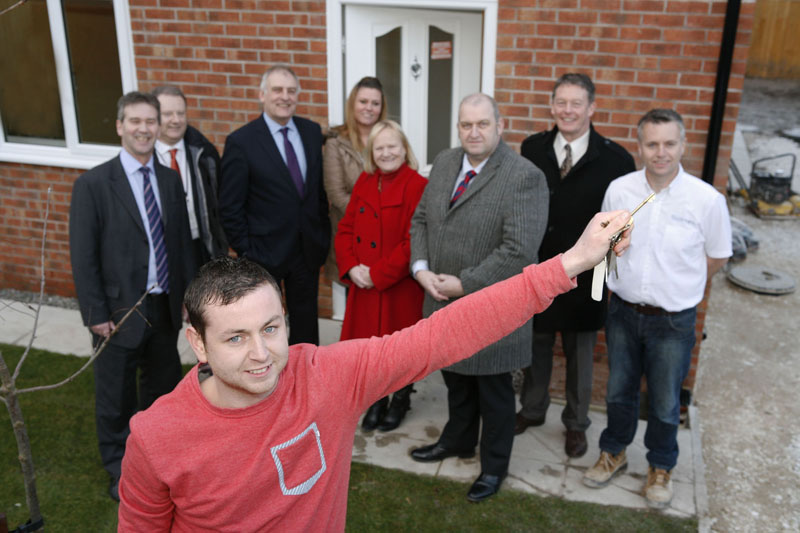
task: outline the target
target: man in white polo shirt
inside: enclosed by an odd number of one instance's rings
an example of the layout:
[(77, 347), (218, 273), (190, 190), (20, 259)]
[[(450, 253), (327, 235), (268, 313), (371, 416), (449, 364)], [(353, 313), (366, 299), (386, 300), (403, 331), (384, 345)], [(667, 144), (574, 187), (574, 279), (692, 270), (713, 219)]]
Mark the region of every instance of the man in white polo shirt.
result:
[(606, 396), (608, 423), (600, 438), (600, 459), (583, 477), (584, 485), (595, 488), (602, 487), (627, 466), (625, 450), (634, 438), (637, 425), (641, 376), (646, 376), (648, 396), (648, 421), (644, 439), (649, 467), (644, 496), (651, 507), (662, 508), (668, 506), (672, 497), (671, 472), (678, 460), (677, 435), (681, 386), (687, 374), (695, 341), (696, 306), (702, 300), (707, 279), (723, 266), (732, 253), (729, 215), (724, 197), (710, 185), (685, 172), (680, 163), (685, 147), (685, 128), (679, 113), (666, 109), (654, 109), (644, 115), (638, 125), (638, 151), (645, 168), (612, 181), (605, 194), (603, 209), (632, 209), (651, 193), (656, 192), (654, 201), (636, 214), (636, 230), (628, 253), (617, 262), (618, 278), (612, 272), (608, 281), (611, 297), (606, 325), (606, 338), (609, 360), (609, 375)]

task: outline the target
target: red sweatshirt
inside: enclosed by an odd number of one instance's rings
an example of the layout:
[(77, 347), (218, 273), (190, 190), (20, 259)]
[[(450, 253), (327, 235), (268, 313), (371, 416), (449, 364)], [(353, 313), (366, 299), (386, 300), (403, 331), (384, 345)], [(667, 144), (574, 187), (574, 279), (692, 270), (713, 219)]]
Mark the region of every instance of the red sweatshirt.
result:
[(355, 431), (360, 414), (376, 400), (443, 367), (469, 356), (513, 331), (550, 304), (554, 297), (576, 286), (566, 275), (558, 256), (542, 264), (527, 267), (523, 273), (461, 299), (413, 326), (381, 338), (356, 339), (321, 347), (305, 344), (290, 347), (289, 361), (270, 397), (246, 409), (221, 409), (210, 404), (201, 392), (197, 366), (182, 380), (175, 390), (132, 418), (120, 485), (119, 532), (172, 531), (181, 532), (344, 531), (351, 457)]

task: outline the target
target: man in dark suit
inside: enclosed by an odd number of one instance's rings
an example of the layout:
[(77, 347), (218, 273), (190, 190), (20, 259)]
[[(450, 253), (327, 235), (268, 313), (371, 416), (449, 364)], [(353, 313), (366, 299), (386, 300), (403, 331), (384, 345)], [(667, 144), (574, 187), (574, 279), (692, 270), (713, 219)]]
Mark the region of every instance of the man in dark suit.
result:
[(240, 256), (245, 256), (264, 266), (284, 286), (286, 303), (290, 324), (290, 344), (319, 342), (317, 298), (319, 273), (330, 246), (330, 228), (327, 199), (323, 188), (321, 149), (323, 140), (320, 125), (294, 115), (300, 88), (296, 74), (287, 66), (279, 65), (269, 68), (262, 78), (259, 98), (263, 105), (263, 114), (228, 136), (223, 155), (219, 202), (222, 223), (231, 246)]
[[(600, 208), (606, 188), (611, 180), (635, 170), (633, 158), (623, 147), (598, 134), (591, 125), (591, 118), (595, 110), (595, 88), (590, 78), (584, 74), (566, 73), (556, 81), (552, 96), (551, 113), (556, 123), (554, 129), (530, 136), (522, 143), (521, 154), (545, 172), (550, 192), (550, 205), (547, 229), (539, 251), (539, 258), (543, 261), (569, 249), (579, 238), (583, 228)], [(597, 302), (591, 299), (591, 272), (580, 275), (578, 289), (558, 297), (548, 309), (534, 318), (534, 327), (531, 366), (525, 370), (521, 398), (522, 408), (517, 415), (515, 433), (522, 433), (527, 427), (543, 425), (550, 401), (549, 388), (552, 368), (555, 333), (560, 330), (566, 360), (566, 406), (562, 412), (562, 421), (566, 428), (565, 452), (570, 457), (581, 457), (587, 450), (585, 431), (590, 424), (588, 413), (592, 391), (593, 352), (598, 331), (605, 323), (607, 291), (604, 287), (602, 301)]]
[[(503, 124), (495, 101), (485, 94), (473, 94), (462, 99), (457, 126), (462, 147), (442, 151), (434, 161), (428, 184), (412, 219), (411, 234), (411, 262), (413, 275), (426, 291), (423, 312), (426, 317), (455, 299), (517, 274), (527, 264), (535, 261), (547, 217), (547, 190), (544, 176), (536, 167), (512, 151), (501, 139)], [(515, 399), (510, 372), (528, 364), (531, 329), (529, 323), (501, 340), (442, 371), (448, 391), (449, 419), (437, 442), (411, 451), (412, 459), (422, 462), (438, 461), (452, 456), (472, 457), (480, 434), (481, 474), (467, 493), (469, 501), (478, 502), (495, 494), (507, 474), (514, 436)], [(453, 336), (470, 335), (467, 325), (463, 331), (451, 331)]]
[[(83, 321), (91, 330), (94, 346), (111, 336), (107, 349), (94, 361), (97, 430), (101, 459), (111, 478), (110, 495), (118, 501), (118, 482), (131, 416), (138, 410), (146, 409), (158, 397), (171, 391), (182, 377), (177, 346), (177, 336), (181, 326), (181, 310), (184, 292), (195, 271), (183, 192), (177, 173), (159, 164), (152, 155), (159, 126), (159, 102), (150, 94), (131, 92), (119, 99), (116, 127), (122, 143), (121, 155), (82, 174), (74, 184), (70, 209), (70, 251), (73, 276)], [(118, 328), (118, 323), (148, 289), (143, 305)], [(137, 402), (137, 367), (140, 371)]]
[(214, 145), (199, 131), (187, 123), (187, 104), (185, 96), (179, 88), (174, 86), (159, 86), (151, 92), (160, 102), (161, 127), (155, 146), (155, 153), (162, 164), (176, 171), (180, 176), (184, 190), (195, 257), (198, 266), (204, 264), (210, 259), (227, 253), (228, 245), (220, 222), (217, 203), (219, 174), (221, 165), (219, 153)]

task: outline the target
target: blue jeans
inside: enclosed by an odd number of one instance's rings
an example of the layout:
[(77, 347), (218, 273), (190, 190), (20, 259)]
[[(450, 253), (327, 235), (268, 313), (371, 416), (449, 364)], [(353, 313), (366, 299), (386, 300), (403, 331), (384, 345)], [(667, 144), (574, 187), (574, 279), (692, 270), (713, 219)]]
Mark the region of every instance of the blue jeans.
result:
[(632, 442), (637, 428), (641, 375), (646, 377), (648, 396), (648, 421), (644, 441), (648, 451), (646, 459), (651, 466), (669, 471), (676, 465), (678, 456), (677, 434), (679, 419), (681, 386), (688, 372), (695, 340), (696, 308), (690, 308), (668, 316), (656, 316), (644, 315), (625, 305), (616, 295), (612, 295), (606, 326), (606, 336), (609, 358), (609, 374), (606, 399), (609, 426), (601, 433), (600, 449), (616, 455)]

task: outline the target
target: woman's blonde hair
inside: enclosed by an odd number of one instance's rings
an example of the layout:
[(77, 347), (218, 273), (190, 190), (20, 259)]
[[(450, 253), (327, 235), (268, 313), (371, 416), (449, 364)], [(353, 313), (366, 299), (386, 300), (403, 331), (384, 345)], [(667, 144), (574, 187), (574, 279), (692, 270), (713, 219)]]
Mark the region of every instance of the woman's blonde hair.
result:
[(387, 113), (387, 109), (385, 96), (381, 82), (378, 78), (367, 76), (358, 81), (349, 94), (345, 108), (345, 124), (332, 129), (340, 135), (346, 136), (356, 150), (362, 153), (366, 147), (362, 145), (354, 110), (358, 91), (363, 88), (374, 89), (379, 91), (381, 95), (381, 111), (377, 121), (385, 120)]
[(406, 151), (406, 155), (405, 162), (412, 170), (418, 170), (418, 162), (409, 143), (407, 138), (399, 124), (395, 121), (386, 119), (387, 120), (381, 120), (374, 125), (369, 135), (366, 149), (367, 155), (365, 162), (365, 171), (370, 174), (376, 173), (377, 167), (373, 157), (373, 149), (375, 138), (382, 132), (387, 129), (392, 130), (398, 134)]

